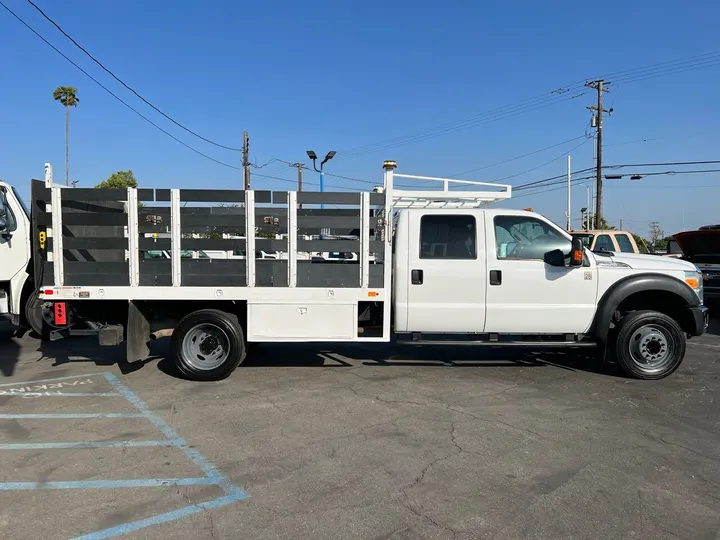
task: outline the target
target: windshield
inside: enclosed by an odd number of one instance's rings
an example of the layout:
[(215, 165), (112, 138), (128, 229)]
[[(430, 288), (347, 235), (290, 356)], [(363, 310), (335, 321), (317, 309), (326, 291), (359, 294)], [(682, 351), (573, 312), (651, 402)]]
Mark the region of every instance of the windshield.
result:
[(683, 253), (678, 244), (677, 241), (673, 240), (669, 240), (667, 244), (667, 253), (670, 254), (681, 254)]
[(12, 189), (13, 193), (23, 209), (28, 219), (30, 218), (30, 210), (29, 208), (23, 199), (15, 188), (16, 187), (12, 187)]
[(581, 239), (584, 247), (590, 248), (593, 238), (594, 235), (590, 234), (583, 234), (573, 233), (572, 236)]

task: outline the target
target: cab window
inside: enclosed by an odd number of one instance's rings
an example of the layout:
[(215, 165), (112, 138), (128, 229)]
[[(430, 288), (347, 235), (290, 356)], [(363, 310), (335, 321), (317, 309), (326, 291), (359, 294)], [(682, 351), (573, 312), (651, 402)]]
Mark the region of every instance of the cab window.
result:
[(4, 196), (0, 196), (0, 216), (4, 216), (6, 220), (7, 228), (7, 232), (14, 232), (17, 228), (17, 221), (15, 216), (6, 200)]
[(476, 222), (474, 216), (464, 215), (426, 215), (421, 218), (420, 242), (420, 259), (476, 259)]
[(597, 235), (593, 251), (604, 251), (611, 252), (615, 251), (611, 236), (608, 234), (601, 234)]
[(548, 224), (536, 218), (525, 216), (495, 216), (494, 223), (496, 246), (496, 255), (499, 260), (508, 259), (520, 259), (543, 260), (547, 252), (559, 249), (569, 258), (571, 247), (571, 241)]
[(615, 237), (616, 241), (621, 252), (628, 253), (632, 253), (635, 251), (633, 247), (632, 243), (628, 235), (623, 233), (624, 234), (616, 234)]

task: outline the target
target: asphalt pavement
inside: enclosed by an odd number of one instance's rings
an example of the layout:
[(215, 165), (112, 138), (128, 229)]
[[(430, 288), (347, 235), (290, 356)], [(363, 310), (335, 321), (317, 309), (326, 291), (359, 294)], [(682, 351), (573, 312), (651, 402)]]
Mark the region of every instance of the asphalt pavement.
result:
[(606, 371), (589, 359), (564, 353), (523, 354), (473, 349), (303, 345), (263, 346), (225, 382), (199, 383), (179, 379), (163, 356), (167, 343), (155, 342), (151, 360), (136, 364), (124, 364), (122, 349), (99, 349), (89, 339), (45, 344), (0, 328), (0, 526), (7, 538), (256, 539), (358, 539), (381, 540), (440, 539), (720, 539), (720, 323), (716, 320), (707, 335), (691, 341), (681, 370), (659, 382), (634, 381)]

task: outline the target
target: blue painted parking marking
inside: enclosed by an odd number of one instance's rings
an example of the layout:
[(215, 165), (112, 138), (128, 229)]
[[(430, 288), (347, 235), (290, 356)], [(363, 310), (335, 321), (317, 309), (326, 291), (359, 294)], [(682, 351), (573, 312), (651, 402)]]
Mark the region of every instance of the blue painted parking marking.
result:
[(202, 511), (216, 508), (230, 504), (239, 500), (235, 495), (229, 495), (228, 496), (190, 506), (141, 520), (127, 523), (86, 535), (78, 537), (72, 540), (100, 540), (130, 533), (149, 526), (165, 523), (177, 520)]
[(40, 383), (45, 383), (49, 382), (53, 383), (60, 382), (68, 380), (70, 381), (74, 380), (87, 379), (91, 377), (103, 376), (105, 374), (99, 373), (94, 373), (92, 374), (85, 374), (52, 378), (41, 379), (33, 381), (26, 381), (0, 384), (0, 388), (3, 387), (14, 387), (28, 385), (37, 385)]
[(78, 392), (70, 393), (58, 391), (30, 392), (10, 392), (4, 393), (0, 391), (0, 396), (5, 397), (20, 397), (24, 398), (35, 397), (108, 397), (119, 397), (123, 395), (115, 392)]
[[(43, 413), (23, 414), (1, 413), (0, 419), (48, 419), (53, 420), (142, 418), (150, 421), (165, 439), (142, 441), (51, 442), (23, 443), (0, 443), (0, 450), (41, 450), (85, 448), (174, 447), (183, 451), (187, 459), (195, 465), (205, 476), (196, 478), (156, 478), (46, 482), (0, 482), (0, 491), (19, 491), (53, 489), (95, 489), (136, 488), (172, 486), (216, 485), (224, 491), (223, 496), (136, 521), (121, 524), (78, 537), (74, 540), (97, 540), (119, 536), (148, 527), (177, 520), (201, 511), (220, 507), (246, 499), (248, 495), (244, 490), (234, 484), (198, 451), (187, 443), (171, 426), (155, 413), (133, 392), (111, 373), (103, 372), (30, 381), (0, 384), (0, 396), (13, 396), (29, 398), (44, 397), (120, 397), (132, 404), (137, 412), (129, 413), (102, 412), (98, 413)], [(65, 392), (61, 389), (94, 383), (92, 378), (99, 378), (113, 387), (112, 392)]]
[(4, 491), (23, 490), (58, 489), (89, 489), (112, 488), (126, 488), (149, 487), (172, 486), (216, 485), (219, 480), (215, 478), (202, 477), (200, 478), (179, 478), (157, 479), (115, 480), (73, 481), (39, 482), (12, 482), (0, 483), (0, 490)]
[(105, 441), (83, 442), (59, 442), (37, 443), (0, 443), (0, 450), (33, 450), (56, 449), (73, 449), (96, 448), (116, 448), (139, 447), (178, 447), (182, 446), (182, 442), (173, 440), (160, 440), (156, 441), (150, 440), (147, 441), (141, 440), (139, 441)]
[(143, 418), (146, 416), (141, 413), (64, 413), (38, 414), (35, 413), (31, 414), (0, 414), (0, 419), (87, 419), (110, 418)]

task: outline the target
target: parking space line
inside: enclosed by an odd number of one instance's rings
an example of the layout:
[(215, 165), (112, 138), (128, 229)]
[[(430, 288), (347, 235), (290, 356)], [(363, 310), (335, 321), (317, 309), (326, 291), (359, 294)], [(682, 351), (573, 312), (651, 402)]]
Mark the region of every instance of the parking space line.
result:
[(89, 419), (112, 418), (143, 418), (146, 416), (141, 413), (61, 413), (39, 414), (34, 413), (32, 414), (0, 414), (0, 419)]
[(22, 397), (26, 398), (31, 397), (107, 397), (120, 397), (122, 394), (114, 392), (83, 392), (67, 393), (59, 391), (29, 392), (14, 392), (0, 391), (0, 396), (5, 397)]
[[(150, 526), (170, 522), (204, 510), (216, 508), (246, 499), (249, 494), (233, 483), (212, 464), (197, 450), (189, 445), (172, 427), (156, 414), (134, 393), (109, 372), (62, 377), (25, 382), (0, 384), (0, 396), (17, 396), (27, 398), (46, 397), (123, 397), (136, 409), (136, 413), (44, 413), (22, 414), (0, 413), (0, 419), (47, 419), (52, 420), (106, 418), (144, 418), (152, 424), (167, 438), (163, 440), (135, 441), (60, 442), (16, 443), (0, 443), (0, 450), (27, 450), (99, 448), (154, 447), (176, 447), (181, 449), (188, 460), (205, 474), (203, 478), (150, 478), (127, 480), (100, 480), (45, 482), (0, 482), (0, 491), (56, 489), (125, 488), (175, 486), (216, 485), (224, 491), (224, 495), (212, 500), (198, 503), (137, 521), (125, 523), (79, 537), (78, 540), (96, 540), (118, 536)], [(56, 383), (48, 385), (53, 389), (93, 383), (90, 377), (100, 377), (113, 388), (111, 392), (77, 392), (47, 391), (41, 383)], [(71, 381), (66, 383), (56, 381)]]
[(102, 540), (113, 537), (127, 534), (143, 528), (173, 521), (183, 518), (196, 513), (224, 506), (240, 500), (234, 495), (230, 495), (213, 500), (200, 503), (177, 510), (158, 515), (138, 521), (127, 523), (71, 539), (74, 540)]
[(137, 441), (105, 441), (83, 442), (53, 442), (31, 443), (0, 443), (0, 450), (35, 450), (58, 449), (108, 448), (147, 447), (179, 447), (187, 443), (177, 440), (141, 440)]
[(84, 374), (70, 376), (49, 378), (32, 381), (28, 381), (7, 383), (0, 384), (0, 387), (15, 386), (30, 385), (34, 385), (39, 383), (52, 382), (77, 379), (85, 379), (91, 377), (103, 377), (104, 375), (101, 371), (100, 373)]
[(213, 478), (204, 477), (200, 478), (176, 478), (154, 479), (112, 480), (70, 481), (36, 482), (10, 482), (0, 483), (0, 491), (27, 490), (62, 489), (92, 489), (125, 488), (154, 487), (171, 486), (175, 487), (180, 486), (217, 485), (217, 479)]
[(149, 421), (153, 423), (168, 439), (181, 441), (183, 443), (182, 447), (188, 459), (204, 472), (209, 477), (217, 478), (219, 482), (228, 495), (236, 496), (238, 501), (248, 497), (246, 492), (233, 484), (213, 465), (209, 462), (195, 449), (189, 446), (170, 425), (150, 410), (145, 403), (119, 381), (117, 377), (110, 373), (103, 373), (106, 380), (132, 404), (140, 412), (146, 415)]

